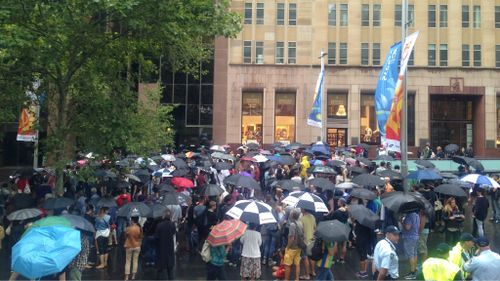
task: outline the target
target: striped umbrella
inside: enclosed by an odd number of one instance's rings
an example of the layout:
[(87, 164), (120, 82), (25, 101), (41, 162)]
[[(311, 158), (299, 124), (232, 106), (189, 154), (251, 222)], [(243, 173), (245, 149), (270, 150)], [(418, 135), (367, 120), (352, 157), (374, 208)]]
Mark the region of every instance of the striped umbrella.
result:
[(247, 225), (241, 221), (236, 219), (234, 220), (225, 220), (218, 224), (214, 226), (208, 236), (207, 241), (210, 245), (214, 247), (218, 246), (231, 244), (235, 240), (241, 237), (245, 232), (247, 228)]
[(487, 176), (482, 175), (478, 174), (470, 174), (461, 178), (460, 181), (468, 182), (473, 184), (486, 185), (492, 187), (500, 187), (500, 184), (493, 179)]
[(328, 209), (322, 199), (318, 196), (308, 192), (302, 191), (297, 191), (289, 194), (282, 202), (295, 208), (300, 208), (315, 212), (329, 212)]
[(277, 221), (274, 215), (273, 215), (271, 206), (262, 202), (251, 200), (241, 200), (236, 202), (234, 206), (225, 214), (228, 216), (242, 221), (256, 224), (261, 225), (265, 224), (276, 223)]

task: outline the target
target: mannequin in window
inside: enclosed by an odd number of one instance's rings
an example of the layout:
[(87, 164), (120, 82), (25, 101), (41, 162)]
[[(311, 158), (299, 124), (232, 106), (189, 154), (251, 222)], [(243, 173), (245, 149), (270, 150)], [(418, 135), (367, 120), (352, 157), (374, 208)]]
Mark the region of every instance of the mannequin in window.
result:
[(363, 141), (366, 142), (371, 142), (372, 133), (372, 129), (368, 126), (365, 128)]

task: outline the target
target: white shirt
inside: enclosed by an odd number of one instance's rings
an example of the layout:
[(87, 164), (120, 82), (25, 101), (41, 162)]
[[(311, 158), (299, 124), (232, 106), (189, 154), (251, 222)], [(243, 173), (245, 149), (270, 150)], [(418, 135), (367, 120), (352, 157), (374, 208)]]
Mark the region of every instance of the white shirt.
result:
[(479, 256), (474, 257), (468, 262), (464, 264), (464, 270), (467, 272), (472, 272), (472, 281), (489, 280), (500, 280), (500, 255), (490, 250), (485, 250), (480, 253)]
[(242, 255), (243, 257), (254, 258), (261, 258), (260, 247), (262, 243), (261, 233), (254, 230), (251, 230), (247, 229), (245, 233), (240, 239), (240, 241), (243, 245)]
[(398, 257), (396, 251), (396, 249), (394, 245), (389, 239), (385, 238), (386, 239), (381, 240), (377, 243), (374, 251), (373, 260), (374, 266), (379, 273), (381, 268), (384, 268), (388, 270), (388, 275), (390, 275), (393, 279), (397, 279), (399, 277), (398, 266)]

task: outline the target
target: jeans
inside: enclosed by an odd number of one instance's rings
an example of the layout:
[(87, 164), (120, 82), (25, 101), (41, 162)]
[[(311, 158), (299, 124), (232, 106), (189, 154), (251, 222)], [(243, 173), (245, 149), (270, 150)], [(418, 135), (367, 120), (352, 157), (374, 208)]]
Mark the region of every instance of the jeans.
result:
[(479, 237), (484, 236), (484, 226), (483, 224), (484, 222), (475, 218), (474, 217), (473, 231), (473, 235)]
[[(138, 259), (140, 251), (140, 247), (136, 247), (138, 248), (127, 248), (126, 251), (125, 273), (127, 275), (131, 273), (133, 274), (137, 273), (138, 265)], [(130, 271), (131, 264), (132, 262), (132, 271)]]
[(276, 240), (276, 231), (272, 231), (268, 233), (270, 234), (264, 236), (263, 238), (262, 249), (263, 257), (264, 259), (268, 259), (272, 258), (275, 251)]
[(116, 223), (116, 231), (117, 241), (119, 244), (122, 240), (122, 236), (125, 230), (126, 226), (126, 221), (124, 218), (120, 217), (118, 217)]
[(155, 239), (154, 236), (146, 236), (143, 241), (142, 245), (143, 257), (145, 262), (151, 264), (155, 263), (156, 251)]
[(209, 262), (207, 264), (207, 280), (227, 280), (226, 274), (225, 271), (224, 266), (216, 266)]
[[(492, 197), (493, 214), (493, 218), (496, 220), (500, 220), (500, 199), (494, 200)], [(499, 192), (500, 192), (500, 190), (496, 191)]]
[(241, 256), (241, 244), (239, 240), (235, 240), (232, 245), (231, 250), (227, 258), (228, 258), (229, 262), (236, 264), (238, 264)]
[(331, 272), (330, 268), (323, 268), (319, 269), (319, 267), (316, 272), (316, 280), (328, 280), (333, 281), (334, 279), (334, 277), (332, 271)]

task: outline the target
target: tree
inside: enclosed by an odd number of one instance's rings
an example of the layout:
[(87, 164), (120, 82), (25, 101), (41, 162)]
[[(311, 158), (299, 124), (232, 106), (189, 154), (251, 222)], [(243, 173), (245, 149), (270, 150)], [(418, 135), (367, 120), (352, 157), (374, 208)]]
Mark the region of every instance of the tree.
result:
[[(218, 36), (234, 37), (241, 28), (239, 15), (229, 11), (229, 0), (194, 0), (2, 0), (0, 6), (0, 77), (8, 77), (10, 84), (25, 89), (36, 77), (42, 80), (41, 92), (46, 92), (49, 115), (46, 148), (55, 163), (57, 182), (56, 194), (62, 194), (62, 167), (66, 160), (67, 151), (73, 149), (76, 140), (80, 149), (93, 149), (105, 151), (115, 146), (122, 146), (143, 151), (156, 148), (158, 141), (150, 141), (145, 139), (154, 136), (150, 134), (143, 137), (145, 127), (160, 123), (168, 125), (168, 108), (162, 108), (155, 114), (147, 116), (137, 101), (136, 87), (138, 79), (136, 68), (141, 66), (141, 71), (157, 71), (146, 57), (159, 57), (174, 70), (191, 72), (198, 63), (210, 57), (214, 38)], [(22, 90), (16, 95), (25, 95)], [(147, 122), (148, 117), (154, 122)]]

